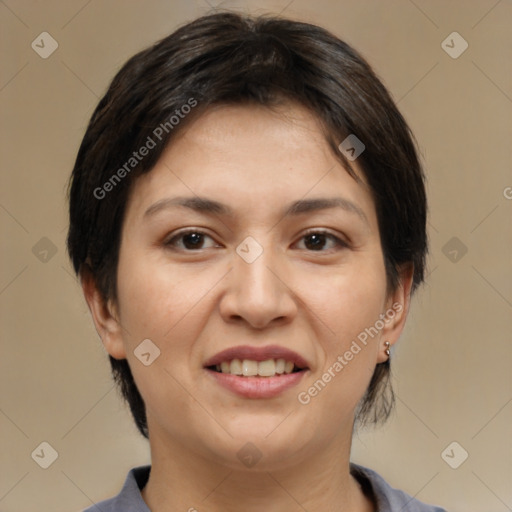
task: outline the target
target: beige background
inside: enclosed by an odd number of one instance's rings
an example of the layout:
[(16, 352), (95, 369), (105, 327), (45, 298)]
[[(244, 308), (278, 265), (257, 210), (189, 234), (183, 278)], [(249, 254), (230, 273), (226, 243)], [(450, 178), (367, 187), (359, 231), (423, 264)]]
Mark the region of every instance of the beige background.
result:
[[(512, 279), (510, 262), (512, 234), (511, 112), (512, 102), (511, 52), (512, 2), (508, 0), (452, 1), (262, 0), (221, 3), (222, 7), (258, 13), (270, 11), (324, 25), (364, 54), (389, 88), (419, 140), (428, 175), (431, 250), (428, 283), (417, 295), (407, 329), (393, 355), (397, 412), (382, 430), (359, 434), (354, 441), (353, 460), (378, 470), (390, 483), (427, 502), (438, 503), (453, 512), (503, 512), (512, 510), (512, 386), (511, 375)], [(130, 467), (149, 462), (147, 444), (137, 433), (128, 413), (112, 386), (108, 363), (65, 253), (66, 222), (65, 185), (89, 117), (117, 68), (133, 53), (216, 5), (215, 0), (88, 1), (4, 1), (0, 3), (2, 50), (0, 101), (2, 110), (0, 218), (3, 236), (0, 294), (2, 337), (0, 416), (0, 510), (7, 512), (74, 512), (118, 492)], [(42, 31), (48, 31), (60, 46), (48, 59), (42, 59), (30, 46)], [(470, 44), (467, 50), (455, 60), (444, 51), (440, 43), (455, 30)], [(43, 440), (58, 452), (58, 459), (45, 471), (30, 456)], [(453, 440), (461, 445), (449, 454), (456, 463), (465, 449), (470, 457), (455, 470), (440, 455)]]

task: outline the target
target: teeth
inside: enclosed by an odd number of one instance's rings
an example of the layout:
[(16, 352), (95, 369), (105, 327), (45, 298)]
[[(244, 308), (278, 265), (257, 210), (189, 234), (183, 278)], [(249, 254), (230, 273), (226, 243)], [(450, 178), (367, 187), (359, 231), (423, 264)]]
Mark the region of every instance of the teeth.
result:
[(263, 361), (258, 363), (258, 375), (263, 376), (274, 376), (276, 373), (276, 364), (274, 360), (272, 359), (268, 359), (270, 360)]
[(258, 375), (258, 362), (249, 360), (243, 360), (242, 365), (242, 372), (244, 376), (253, 376)]
[(286, 364), (286, 361), (283, 359), (277, 359), (276, 363), (276, 367), (275, 369), (276, 373), (280, 374), (284, 373)]
[(225, 372), (222, 369), (223, 373), (230, 373), (236, 375), (242, 375), (243, 370), (242, 367), (242, 363), (239, 359), (234, 359), (231, 363), (229, 372)]
[(254, 376), (271, 377), (285, 373), (286, 374), (292, 373), (294, 366), (293, 362), (281, 358), (279, 359), (269, 359), (261, 362), (245, 359), (243, 360), (235, 359), (230, 362), (228, 361), (223, 361), (220, 365), (216, 365), (216, 370), (226, 374), (239, 375), (248, 376), (246, 377)]

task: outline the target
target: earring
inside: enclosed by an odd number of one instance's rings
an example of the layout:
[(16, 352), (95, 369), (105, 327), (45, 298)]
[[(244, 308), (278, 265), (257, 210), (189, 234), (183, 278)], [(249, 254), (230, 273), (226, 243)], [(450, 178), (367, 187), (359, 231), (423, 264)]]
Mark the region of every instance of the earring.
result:
[(386, 347), (385, 352), (388, 357), (390, 356), (390, 343), (389, 341), (385, 341), (385, 345)]

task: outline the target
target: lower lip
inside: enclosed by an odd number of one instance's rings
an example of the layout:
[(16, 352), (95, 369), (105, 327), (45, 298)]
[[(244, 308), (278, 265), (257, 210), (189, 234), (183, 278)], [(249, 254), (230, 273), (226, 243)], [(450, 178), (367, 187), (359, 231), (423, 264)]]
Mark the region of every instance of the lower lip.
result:
[(286, 390), (298, 384), (306, 372), (305, 370), (289, 374), (284, 374), (272, 377), (256, 377), (258, 376), (245, 377), (217, 372), (213, 370), (205, 369), (220, 385), (234, 393), (246, 398), (258, 399), (265, 398), (271, 398), (277, 396)]

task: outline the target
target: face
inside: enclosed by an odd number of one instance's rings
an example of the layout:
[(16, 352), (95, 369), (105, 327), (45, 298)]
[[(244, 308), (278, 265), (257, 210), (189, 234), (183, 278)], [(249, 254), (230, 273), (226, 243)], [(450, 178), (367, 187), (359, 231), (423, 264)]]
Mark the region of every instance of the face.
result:
[(355, 407), (367, 388), (376, 364), (386, 359), (384, 341), (396, 342), (405, 317), (403, 288), (389, 296), (374, 203), (356, 162), (361, 183), (353, 179), (331, 152), (315, 118), (303, 108), (290, 104), (275, 112), (257, 106), (223, 106), (208, 110), (173, 140), (153, 170), (136, 181), (130, 198), (123, 226), (118, 269), (118, 303), (110, 309), (111, 318), (93, 310), (96, 325), (110, 355), (127, 359), (146, 405), (151, 443), (169, 447), (179, 445), (209, 460), (240, 467), (245, 443), (252, 442), (263, 456), (260, 467), (271, 469), (288, 466), (350, 439)]

